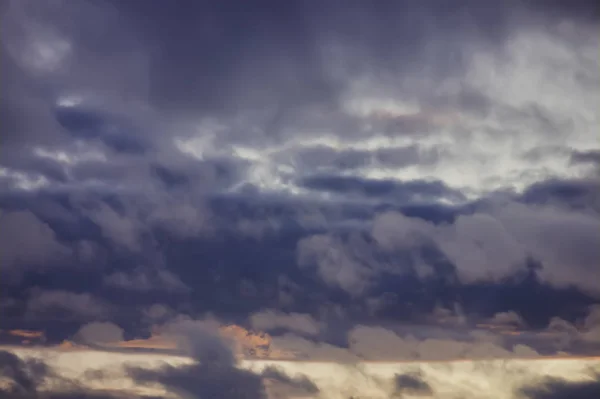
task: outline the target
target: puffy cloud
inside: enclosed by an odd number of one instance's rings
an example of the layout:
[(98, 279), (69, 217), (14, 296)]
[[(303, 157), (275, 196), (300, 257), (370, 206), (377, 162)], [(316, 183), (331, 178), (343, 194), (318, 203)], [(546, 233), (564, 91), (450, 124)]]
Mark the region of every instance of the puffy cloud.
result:
[(600, 305), (593, 305), (590, 310), (583, 322), (583, 339), (591, 342), (600, 343)]
[(359, 359), (359, 357), (345, 349), (327, 343), (311, 341), (293, 334), (288, 333), (281, 336), (273, 337), (271, 346), (274, 358), (293, 359), (323, 360), (328, 359), (340, 363), (356, 363)]
[(119, 214), (114, 210), (107, 206), (102, 206), (98, 209), (91, 212), (90, 216), (95, 223), (99, 226), (105, 237), (113, 241), (117, 245), (132, 251), (136, 251), (140, 250), (140, 227), (136, 219)]
[(495, 314), (490, 321), (492, 324), (501, 326), (514, 327), (518, 328), (524, 326), (524, 322), (521, 316), (519, 316), (515, 311), (510, 311), (508, 312), (500, 312)]
[(416, 349), (417, 340), (413, 337), (402, 338), (393, 332), (382, 327), (378, 327), (356, 326), (349, 334), (350, 350), (362, 358), (375, 359), (390, 359), (394, 358), (407, 359), (412, 359), (417, 358)]
[(358, 246), (351, 246), (334, 237), (323, 235), (315, 235), (298, 241), (298, 263), (303, 267), (308, 267), (315, 265), (318, 273), (325, 282), (333, 286), (337, 286), (351, 293), (362, 293), (368, 286), (372, 271), (368, 251), (366, 255), (361, 249), (368, 249), (358, 236), (353, 241)]
[(422, 277), (427, 278), (433, 274), (436, 266), (422, 257), (422, 249), (435, 246), (453, 266), (460, 281), (465, 284), (484, 282), (499, 282), (526, 272), (533, 260), (542, 266), (535, 272), (541, 280), (557, 287), (576, 287), (587, 293), (598, 295), (597, 279), (598, 269), (596, 265), (600, 255), (594, 243), (600, 240), (600, 221), (595, 214), (586, 214), (553, 206), (529, 205), (516, 202), (495, 204), (471, 213), (459, 214), (452, 223), (438, 224), (394, 212), (386, 212), (378, 215), (373, 221), (370, 234), (380, 248), (389, 253), (401, 252), (410, 254), (404, 265), (384, 262), (377, 255), (377, 248), (357, 236), (346, 239), (325, 235), (317, 235), (301, 240), (298, 245), (299, 265), (314, 265), (322, 278), (326, 283), (338, 286), (349, 292), (362, 294), (377, 276), (390, 271), (401, 273), (412, 268)]
[(76, 340), (85, 343), (99, 344), (106, 343), (116, 343), (124, 340), (123, 329), (111, 322), (93, 322), (85, 325), (80, 328), (73, 338)]
[(348, 330), (347, 336), (348, 346), (344, 347), (318, 342), (313, 342), (290, 333), (272, 338), (270, 357), (318, 360), (330, 359), (342, 363), (356, 363), (360, 361), (383, 361), (387, 362), (400, 361), (448, 361), (462, 359), (476, 359), (481, 360), (519, 358), (538, 358), (541, 354), (533, 348), (522, 342), (513, 344), (504, 342), (500, 337), (492, 335), (458, 333), (453, 336), (449, 334), (417, 337), (420, 329), (413, 329), (413, 333), (407, 332), (401, 333), (387, 328), (376, 326), (357, 325)]
[(168, 306), (161, 304), (153, 304), (142, 311), (144, 315), (153, 325), (153, 323), (161, 320), (165, 321), (164, 319), (174, 316), (174, 311)]

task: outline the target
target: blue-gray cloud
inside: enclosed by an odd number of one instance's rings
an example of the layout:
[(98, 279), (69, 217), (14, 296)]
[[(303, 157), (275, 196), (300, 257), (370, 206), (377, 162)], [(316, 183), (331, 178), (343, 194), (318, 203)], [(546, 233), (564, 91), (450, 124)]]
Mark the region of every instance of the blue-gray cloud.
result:
[[(378, 6), (357, 3), (260, 1), (242, 6), (229, 2), (62, 2), (8, 1), (0, 9), (3, 95), (0, 104), (3, 132), (0, 162), (0, 272), (0, 302), (9, 309), (8, 324), (52, 329), (56, 341), (73, 334), (84, 321), (113, 321), (135, 336), (148, 306), (158, 303), (183, 315), (213, 312), (236, 322), (267, 311), (309, 315), (315, 321), (342, 312), (341, 319), (404, 322), (427, 321), (440, 305), (451, 309), (457, 302), (469, 317), (487, 319), (499, 312), (518, 311), (529, 326), (543, 329), (554, 316), (574, 323), (588, 305), (598, 301), (600, 218), (597, 143), (589, 134), (598, 121), (596, 107), (599, 92), (597, 44), (598, 11), (591, 2), (503, 1), (484, 5), (468, 0), (447, 3), (431, 0), (420, 3), (383, 1)], [(318, 334), (337, 335), (324, 326)]]

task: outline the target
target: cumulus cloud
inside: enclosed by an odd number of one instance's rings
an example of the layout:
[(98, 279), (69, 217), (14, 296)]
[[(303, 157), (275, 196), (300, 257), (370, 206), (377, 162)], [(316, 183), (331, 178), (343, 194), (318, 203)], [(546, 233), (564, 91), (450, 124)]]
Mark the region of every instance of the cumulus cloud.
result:
[(123, 329), (111, 322), (92, 322), (81, 327), (75, 335), (74, 340), (79, 342), (95, 344), (110, 343), (116, 343), (124, 340)]
[(162, 304), (153, 304), (142, 311), (144, 316), (149, 320), (151, 324), (162, 320), (163, 322), (167, 320), (164, 320), (175, 315), (174, 310), (167, 306)]
[(379, 326), (355, 325), (347, 331), (347, 346), (344, 347), (306, 339), (291, 333), (272, 337), (270, 348), (272, 357), (317, 360), (329, 359), (340, 363), (355, 364), (361, 361), (383, 361), (387, 362), (402, 361), (448, 361), (462, 359), (475, 359), (480, 360), (520, 358), (537, 358), (541, 354), (523, 341), (506, 342), (501, 336), (486, 334), (481, 330), (476, 330), (470, 334), (465, 334), (457, 330), (455, 335), (449, 334), (447, 330), (444, 334), (423, 334), (423, 328), (413, 328), (412, 332), (399, 332)]
[(594, 351), (600, 342), (599, 339), (598, 305), (592, 305), (586, 311), (583, 317), (580, 317), (571, 322), (559, 317), (553, 317), (549, 322), (542, 334), (557, 348), (561, 350), (571, 349), (580, 352)]
[(524, 322), (521, 316), (519, 316), (516, 312), (512, 311), (506, 312), (500, 312), (495, 314), (489, 321), (494, 325), (504, 326), (511, 327), (519, 328), (524, 326)]
[(353, 242), (354, 246), (335, 237), (324, 235), (315, 235), (298, 241), (298, 262), (301, 267), (307, 267), (316, 266), (317, 272), (326, 283), (335, 286), (352, 293), (361, 293), (368, 287), (370, 278), (373, 272), (370, 260), (369, 247), (358, 237), (354, 237)]

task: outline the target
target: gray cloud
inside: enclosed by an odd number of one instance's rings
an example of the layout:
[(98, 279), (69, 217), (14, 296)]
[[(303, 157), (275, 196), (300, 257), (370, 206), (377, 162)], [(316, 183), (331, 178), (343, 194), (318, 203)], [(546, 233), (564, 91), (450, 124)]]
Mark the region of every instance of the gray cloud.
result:
[[(122, 398), (131, 399), (158, 399), (154, 397), (131, 395), (126, 392), (107, 392), (107, 390), (96, 391), (83, 388), (77, 381), (72, 381), (58, 376), (48, 364), (38, 359), (23, 359), (8, 351), (0, 351), (0, 369), (4, 381), (0, 389), (0, 397), (8, 399), (114, 399)], [(50, 390), (46, 384), (50, 384)]]
[(403, 374), (401, 375), (396, 375), (395, 379), (396, 389), (396, 393), (400, 395), (400, 398), (404, 394), (415, 396), (431, 396), (433, 392), (430, 386), (424, 381), (420, 375), (416, 374)]
[(72, 254), (71, 249), (59, 242), (53, 230), (29, 211), (19, 212), (1, 212), (0, 219), (2, 226), (0, 234), (0, 250), (2, 254), (2, 267), (8, 274), (39, 264), (56, 264), (64, 260)]
[(575, 164), (584, 163), (588, 163), (596, 165), (600, 164), (600, 150), (592, 150), (590, 151), (576, 151), (571, 154), (571, 163)]
[(261, 331), (267, 331), (279, 328), (302, 334), (311, 335), (315, 335), (319, 333), (320, 328), (319, 323), (307, 314), (292, 313), (288, 314), (279, 312), (275, 312), (271, 310), (264, 311), (255, 313), (250, 316), (250, 321), (254, 329)]
[(167, 270), (153, 270), (148, 268), (138, 267), (129, 273), (125, 272), (116, 272), (105, 277), (103, 282), (106, 286), (129, 291), (138, 291), (142, 292), (159, 291), (163, 291), (169, 293), (188, 293), (190, 289), (175, 275)]
[[(265, 369), (260, 375), (236, 367), (236, 360), (232, 352), (231, 343), (227, 343), (218, 332), (219, 324), (213, 319), (196, 320), (185, 318), (179, 318), (167, 324), (166, 331), (181, 342), (184, 346), (186, 353), (192, 356), (198, 363), (189, 366), (177, 367), (166, 365), (158, 370), (130, 369), (129, 374), (140, 384), (158, 382), (170, 389), (197, 397), (244, 398), (255, 399), (276, 397), (274, 394), (300, 392), (314, 393), (318, 392), (317, 387), (306, 377), (290, 377), (280, 371), (270, 368)], [(264, 381), (269, 381), (269, 397), (265, 388)]]
[[(524, 270), (528, 256), (543, 263), (543, 269), (538, 272), (541, 278), (552, 284), (561, 285), (575, 285), (590, 292), (595, 292), (597, 288), (591, 281), (595, 281), (596, 270), (595, 263), (600, 257), (591, 241), (598, 231), (598, 218), (549, 207), (537, 207), (514, 203), (494, 207), (491, 211), (459, 216), (452, 225), (436, 226), (432, 224), (398, 215), (385, 215), (376, 220), (373, 232), (378, 240), (389, 247), (412, 247), (426, 240), (435, 242), (456, 268), (459, 276), (465, 282), (480, 280), (498, 280), (510, 276), (520, 270)], [(568, 275), (560, 275), (567, 263), (573, 266)], [(383, 225), (388, 226), (384, 231)]]
[(548, 379), (537, 384), (521, 388), (520, 393), (522, 397), (533, 399), (553, 399), (574, 398), (589, 399), (597, 397), (600, 393), (600, 378), (596, 375), (592, 380), (572, 382), (562, 379)]
[(328, 284), (339, 287), (351, 293), (361, 293), (368, 287), (370, 277), (373, 273), (368, 246), (358, 236), (353, 239), (355, 246), (350, 246), (337, 238), (325, 235), (314, 235), (298, 242), (298, 261), (301, 267), (310, 267), (314, 264), (320, 277)]
[(261, 374), (265, 382), (265, 383), (269, 397), (275, 399), (281, 398), (314, 396), (319, 394), (319, 389), (309, 378), (304, 375), (302, 375), (291, 377), (275, 367), (267, 367)]
[[(316, 361), (328, 360), (344, 364), (354, 364), (364, 361), (383, 361), (387, 362), (410, 361), (434, 362), (466, 359), (477, 360), (523, 358), (537, 358), (542, 355), (525, 338), (516, 336), (506, 340), (504, 336), (483, 330), (472, 330), (468, 334), (465, 329), (445, 326), (436, 330), (422, 326), (399, 326), (395, 329), (374, 325), (362, 325), (358, 324), (347, 329), (347, 345), (341, 346), (303, 338), (298, 335), (290, 333), (273, 337), (271, 348), (280, 358), (284, 353), (295, 358)], [(541, 336), (531, 341), (535, 345), (539, 345)]]
[(518, 328), (523, 327), (525, 323), (520, 315), (513, 311), (509, 311), (507, 312), (501, 312), (497, 313), (490, 319), (490, 323), (494, 325)]
[(442, 183), (438, 181), (416, 181), (400, 182), (396, 180), (371, 180), (352, 177), (332, 176), (313, 176), (304, 179), (302, 185), (308, 189), (327, 191), (347, 196), (358, 195), (358, 196), (387, 198), (400, 203), (421, 203), (436, 202), (445, 200), (453, 202), (462, 202), (467, 198), (459, 191), (447, 187)]
[(16, 397), (30, 395), (35, 393), (39, 384), (48, 373), (47, 367), (42, 363), (34, 361), (25, 362), (10, 352), (0, 351), (0, 366), (2, 371), (2, 375), (7, 377), (11, 380), (12, 384), (7, 388), (5, 392), (0, 392), (3, 395), (13, 395)]
[(90, 344), (114, 343), (122, 341), (124, 338), (122, 329), (114, 323), (108, 322), (93, 322), (85, 325), (80, 328), (73, 338), (77, 341)]
[[(466, 284), (481, 281), (500, 281), (527, 270), (529, 260), (533, 258), (544, 266), (536, 272), (542, 280), (559, 287), (574, 286), (597, 296), (596, 262), (600, 256), (593, 242), (600, 240), (596, 233), (600, 232), (598, 219), (594, 216), (548, 206), (538, 206), (515, 203), (505, 203), (473, 213), (458, 216), (453, 223), (438, 225), (394, 212), (383, 213), (374, 218), (370, 234), (383, 251), (408, 251), (413, 253), (413, 260), (404, 262), (405, 270), (415, 267), (425, 277), (430, 276), (434, 269), (425, 259), (420, 258), (419, 248), (435, 245), (454, 267), (459, 279)], [(375, 275), (391, 270), (402, 272), (401, 266), (383, 262), (377, 255), (377, 248), (357, 236), (348, 240), (322, 235), (306, 238), (297, 245), (300, 265), (314, 265), (325, 282), (338, 285), (348, 291), (358, 293), (363, 292)], [(568, 272), (565, 264), (572, 265)]]
[[(4, 129), (0, 160), (0, 271), (0, 303), (6, 304), (9, 323), (49, 326), (61, 338), (73, 336), (73, 322), (111, 321), (133, 335), (178, 313), (226, 315), (233, 322), (250, 321), (256, 328), (297, 333), (278, 338), (301, 350), (349, 360), (358, 356), (323, 340), (339, 333), (319, 318), (337, 308), (340, 331), (353, 323), (422, 322), (468, 329), (472, 320), (530, 328), (547, 326), (568, 329), (586, 307), (598, 301), (600, 191), (596, 177), (598, 144), (589, 131), (598, 124), (598, 14), (591, 2), (502, 1), (483, 6), (477, 1), (384, 2), (380, 5), (261, 1), (245, 6), (199, 2), (39, 2), (7, 1), (0, 9), (3, 93), (0, 109)], [(420, 347), (426, 357), (437, 350), (454, 354), (506, 356), (499, 342), (478, 332), (479, 346), (472, 350), (440, 338)], [(585, 328), (591, 341), (596, 329), (591, 321)]]
[(33, 289), (26, 304), (26, 316), (33, 319), (42, 319), (51, 320), (55, 318), (70, 320), (87, 320), (107, 317), (110, 312), (110, 308), (108, 304), (88, 293), (76, 293), (60, 290), (51, 290)]

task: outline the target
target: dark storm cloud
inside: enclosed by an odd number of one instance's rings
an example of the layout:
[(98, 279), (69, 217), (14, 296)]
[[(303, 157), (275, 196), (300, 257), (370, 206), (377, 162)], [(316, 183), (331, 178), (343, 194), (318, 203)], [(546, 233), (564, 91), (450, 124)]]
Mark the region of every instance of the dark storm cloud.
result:
[(433, 394), (432, 390), (428, 383), (418, 374), (403, 374), (401, 375), (396, 375), (395, 377), (396, 393), (402, 397), (403, 394), (407, 394), (413, 396), (429, 396)]
[[(60, 337), (71, 336), (83, 322), (103, 320), (118, 323), (128, 335), (141, 332), (137, 321), (157, 301), (175, 312), (194, 314), (210, 311), (241, 319), (273, 309), (275, 313), (257, 325), (319, 337), (316, 321), (331, 308), (343, 308), (347, 319), (423, 320), (441, 301), (447, 306), (460, 302), (467, 312), (487, 319), (498, 312), (517, 311), (533, 326), (545, 325), (552, 316), (571, 314), (588, 305), (597, 293), (598, 186), (594, 180), (557, 178), (526, 185), (523, 194), (510, 195), (510, 205), (471, 181), (470, 172), (487, 176), (490, 153), (469, 153), (469, 147), (507, 151), (497, 137), (512, 137), (516, 143), (553, 142), (560, 132), (574, 129), (549, 104), (522, 105), (502, 77), (513, 69), (497, 71), (494, 55), (511, 66), (511, 47), (539, 50), (548, 43), (514, 43), (521, 33), (533, 30), (559, 44), (549, 33), (561, 19), (584, 30), (567, 31), (567, 48), (579, 49), (588, 25), (598, 23), (592, 2), (501, 1), (490, 4), (473, 1), (379, 2), (376, 6), (355, 2), (214, 2), (133, 0), (101, 2), (7, 2), (2, 9), (2, 94), (0, 105), (3, 133), (1, 153), (0, 300), (13, 304), (9, 323), (67, 324)], [(595, 150), (570, 152), (560, 138), (557, 151), (544, 151), (534, 162), (570, 155), (573, 169), (595, 160)], [(479, 87), (469, 65), (476, 54), (487, 76), (498, 76), (500, 88)], [(595, 88), (589, 68), (567, 73), (542, 57), (544, 64), (559, 68), (553, 76), (572, 76)], [(506, 125), (497, 127), (470, 123), (497, 113)], [(470, 135), (478, 130), (498, 130), (493, 138)], [(510, 175), (521, 172), (502, 160), (500, 169)], [(166, 369), (167, 380), (188, 378)], [(384, 171), (387, 176), (376, 180), (362, 176)], [(479, 196), (465, 206), (445, 206), (441, 202), (465, 203)], [(568, 92), (559, 98), (588, 98)], [(548, 134), (527, 131), (532, 125)], [(298, 323), (297, 314), (310, 315)]]
[(104, 301), (95, 297), (91, 294), (87, 293), (77, 293), (60, 290), (53, 290), (33, 289), (30, 294), (26, 307), (26, 316), (35, 320), (58, 320), (62, 319), (69, 320), (93, 320), (108, 317), (110, 310), (109, 305)]
[[(25, 360), (8, 351), (0, 351), (0, 376), (4, 379), (3, 384), (0, 388), (0, 398), (5, 399), (160, 399), (157, 397), (130, 395), (124, 392), (106, 392), (108, 390), (96, 391), (83, 388), (76, 382), (57, 376), (52, 368), (42, 361), (30, 359)], [(43, 386), (47, 381), (53, 384), (52, 389)]]
[(592, 150), (590, 151), (574, 151), (571, 155), (571, 164), (591, 164), (596, 166), (600, 166), (600, 150)]
[(143, 292), (156, 291), (161, 291), (174, 294), (181, 293), (188, 293), (190, 290), (178, 277), (168, 270), (155, 270), (141, 267), (133, 270), (131, 273), (123, 272), (115, 272), (105, 277), (103, 281), (105, 285), (114, 288), (121, 289), (127, 291), (139, 291)]
[(176, 392), (184, 393), (193, 397), (217, 397), (225, 399), (258, 399), (267, 398), (260, 376), (247, 371), (220, 365), (202, 364), (192, 366), (176, 367), (166, 366), (158, 370), (130, 370), (130, 374), (138, 384), (152, 384), (157, 382)]
[(531, 399), (568, 399), (566, 398), (588, 399), (597, 398), (600, 394), (600, 376), (592, 374), (591, 378), (581, 381), (569, 381), (562, 379), (550, 379), (520, 389), (520, 397)]
[(600, 183), (595, 179), (548, 179), (550, 180), (541, 181), (534, 184), (527, 188), (521, 196), (523, 202), (535, 204), (555, 204), (577, 209), (590, 209), (600, 213)]
[(41, 382), (49, 372), (47, 366), (40, 362), (32, 360), (28, 361), (24, 361), (10, 352), (4, 351), (0, 351), (0, 375), (7, 377), (13, 382), (13, 386), (9, 387), (7, 392), (0, 391), (0, 396), (9, 398), (11, 394), (17, 397), (21, 395), (25, 396), (34, 394)]
[(0, 233), (0, 250), (2, 254), (2, 270), (4, 275), (20, 274), (34, 265), (44, 264), (49, 265), (59, 263), (70, 256), (71, 249), (59, 241), (55, 233), (50, 226), (39, 219), (32, 213), (28, 211), (19, 211), (15, 212), (1, 212), (0, 219), (2, 226)]
[[(296, 268), (296, 243), (305, 233), (298, 231), (277, 236), (265, 237), (258, 241), (235, 236), (215, 238), (195, 239), (187, 243), (175, 240), (170, 236), (165, 237), (169, 243), (166, 251), (168, 270), (192, 288), (190, 299), (197, 311), (253, 312), (263, 307), (291, 306), (291, 310), (317, 314), (323, 302), (332, 301), (346, 307), (351, 315), (365, 314), (366, 309), (359, 310), (363, 300), (371, 300), (388, 291), (398, 292), (398, 287), (404, 287), (394, 301), (385, 300), (376, 315), (398, 318), (414, 317), (420, 312), (429, 312), (435, 304), (435, 298), (462, 298), (469, 306), (469, 311), (485, 314), (497, 311), (519, 309), (529, 318), (543, 318), (534, 324), (545, 323), (543, 317), (549, 317), (577, 303), (586, 303), (584, 298), (570, 297), (543, 287), (539, 281), (520, 284), (493, 283), (463, 287), (451, 284), (414, 278), (396, 278), (386, 273), (373, 275), (372, 288), (354, 300), (320, 281), (318, 269)], [(91, 298), (55, 291), (69, 280), (69, 272), (63, 278), (41, 284), (51, 284), (49, 292), (41, 291), (29, 299), (30, 314), (46, 315), (51, 314), (58, 315), (77, 304), (81, 305), (76, 312), (70, 309), (69, 314), (84, 318), (104, 316), (108, 309)], [(365, 267), (379, 269), (383, 263), (380, 253), (363, 239), (354, 238), (341, 246), (346, 251), (351, 247), (356, 255), (368, 262)], [(116, 263), (114, 272), (107, 271), (92, 280), (101, 281), (112, 276), (132, 277), (128, 281), (142, 283), (132, 285), (127, 298), (133, 298), (131, 293), (146, 290), (146, 279), (139, 277), (133, 278), (145, 268), (138, 269)], [(63, 285), (64, 289), (91, 290), (95, 295), (123, 306), (130, 305), (132, 300), (94, 286), (80, 281), (79, 285)], [(283, 291), (292, 295), (292, 302), (282, 302), (280, 281), (283, 276), (297, 289)], [(167, 287), (159, 285), (146, 297), (142, 296), (134, 303), (143, 304), (155, 303), (156, 295)], [(404, 257), (387, 257), (388, 264), (401, 267)], [(163, 299), (175, 306), (180, 300), (171, 295)], [(355, 274), (352, 262), (342, 265)], [(243, 281), (253, 286), (252, 293), (243, 287)], [(345, 279), (343, 287), (352, 288), (351, 280)], [(133, 261), (116, 257), (115, 261), (129, 263)], [(198, 259), (202, 259), (206, 266), (196, 267)], [(549, 314), (546, 303), (554, 303)]]
[(267, 367), (261, 374), (264, 379), (274, 385), (271, 389), (271, 395), (277, 398), (291, 397), (298, 396), (315, 395), (319, 393), (319, 389), (308, 377), (301, 375), (294, 378), (291, 377), (274, 367)]
[(151, 166), (151, 173), (164, 184), (167, 188), (171, 189), (189, 184), (190, 180), (185, 174), (175, 170), (172, 170), (164, 166), (158, 164)]
[[(586, 299), (574, 293), (558, 292), (545, 288), (539, 280), (514, 284), (498, 283), (479, 284), (463, 287), (447, 282), (415, 278), (410, 276), (396, 278), (386, 272), (379, 274), (383, 259), (365, 238), (355, 238), (342, 245), (344, 251), (352, 250), (365, 264), (368, 271), (374, 266), (377, 273), (370, 289), (354, 299), (333, 289), (319, 278), (319, 269), (296, 268), (296, 242), (306, 234), (301, 230), (276, 236), (267, 236), (258, 241), (235, 236), (196, 238), (188, 242), (179, 242), (171, 236), (164, 237), (169, 244), (165, 249), (169, 271), (192, 288), (190, 299), (197, 311), (213, 310), (240, 313), (254, 312), (261, 308), (276, 308), (286, 306), (293, 311), (306, 312), (316, 315), (324, 302), (337, 303), (347, 308), (349, 315), (359, 316), (368, 313), (365, 304), (387, 292), (398, 292), (398, 287), (404, 287), (393, 300), (383, 301), (375, 314), (380, 317), (411, 318), (422, 312), (429, 312), (435, 304), (435, 298), (459, 298), (467, 304), (470, 312), (484, 314), (505, 310), (519, 310), (529, 319), (534, 318), (534, 325), (544, 324), (548, 318), (567, 309), (587, 304)], [(45, 315), (60, 315), (64, 311), (88, 321), (90, 317), (106, 317), (108, 309), (105, 304), (99, 306), (98, 302), (116, 302), (121, 306), (132, 304), (124, 296), (81, 281), (77, 284), (63, 285), (68, 282), (70, 273), (65, 273), (64, 277), (44, 282), (47, 291), (39, 291), (28, 300), (29, 314)], [(116, 262), (112, 270), (99, 275), (92, 270), (82, 272), (101, 282), (105, 279), (117, 281), (116, 276), (131, 277), (128, 281), (145, 283), (132, 285), (127, 296), (146, 290), (146, 279), (135, 276), (145, 269), (132, 267), (133, 259), (115, 257), (109, 254)], [(149, 305), (157, 300), (156, 295), (167, 287), (159, 285), (147, 297), (139, 296), (135, 303)], [(395, 255), (384, 261), (406, 271), (410, 270), (410, 262), (402, 266), (404, 259)], [(81, 296), (81, 289), (89, 290), (104, 301)], [(281, 288), (282, 277), (292, 282), (296, 289)], [(181, 300), (171, 296), (162, 298), (175, 307)], [(354, 261), (340, 265), (349, 267), (348, 273), (356, 273)], [(353, 288), (351, 274), (347, 274), (343, 286)], [(282, 291), (292, 295), (291, 302), (282, 300)], [(244, 288), (243, 281), (253, 286), (252, 292)], [(206, 266), (196, 267), (198, 259), (202, 259)], [(74, 288), (80, 293), (74, 295), (66, 293)], [(76, 302), (81, 305), (76, 312), (72, 309)], [(547, 303), (554, 304), (548, 312)], [(121, 318), (116, 313), (109, 317)], [(339, 267), (333, 262), (330, 267)]]
[(461, 192), (448, 187), (443, 183), (439, 181), (412, 181), (402, 182), (395, 180), (384, 180), (366, 179), (358, 177), (332, 176), (314, 176), (303, 179), (301, 184), (305, 187), (314, 190), (327, 191), (337, 193), (344, 195), (355, 195), (374, 198), (387, 198), (399, 203), (422, 202), (436, 202), (436, 200), (445, 199), (452, 201), (464, 201), (465, 197)]
[(116, 152), (133, 155), (142, 154), (146, 151), (145, 145), (128, 132), (135, 128), (132, 126), (128, 126), (117, 119), (111, 120), (110, 116), (98, 114), (91, 110), (80, 109), (77, 107), (58, 107), (55, 112), (58, 122), (70, 133), (79, 138), (90, 139), (97, 139), (109, 148)]

